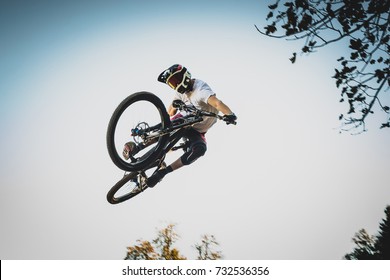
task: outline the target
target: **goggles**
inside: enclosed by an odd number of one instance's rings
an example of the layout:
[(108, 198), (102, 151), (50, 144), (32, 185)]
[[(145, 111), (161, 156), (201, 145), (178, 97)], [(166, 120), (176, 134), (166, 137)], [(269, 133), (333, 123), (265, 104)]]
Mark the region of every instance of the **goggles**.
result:
[(182, 71), (177, 71), (179, 72), (174, 73), (167, 79), (167, 83), (171, 88), (175, 90), (184, 83), (183, 75)]

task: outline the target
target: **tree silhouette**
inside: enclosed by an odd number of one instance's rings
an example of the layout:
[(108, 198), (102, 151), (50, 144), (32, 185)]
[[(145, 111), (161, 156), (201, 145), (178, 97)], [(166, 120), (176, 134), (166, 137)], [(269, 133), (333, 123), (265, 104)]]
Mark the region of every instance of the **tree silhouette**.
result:
[[(342, 123), (342, 130), (355, 131), (359, 133), (366, 130), (365, 121), (368, 116), (373, 113), (376, 108), (385, 113), (385, 121), (380, 128), (390, 128), (390, 109), (389, 104), (383, 104), (384, 94), (390, 87), (389, 68), (390, 60), (389, 56), (390, 50), (389, 42), (390, 20), (389, 14), (390, 6), (390, 0), (306, 0), (284, 1), (277, 0), (274, 4), (268, 6), (269, 12), (266, 19), (272, 23), (264, 27), (265, 32), (256, 27), (260, 33), (273, 38), (285, 38), (295, 40), (305, 40), (301, 52), (309, 54), (322, 47), (344, 40), (349, 49), (350, 53), (339, 58), (340, 68), (336, 69), (333, 77), (336, 81), (336, 86), (341, 89), (341, 102), (347, 101), (349, 105), (347, 115), (342, 114), (338, 117)], [(294, 64), (298, 54), (294, 52), (290, 60)], [(277, 35), (279, 29), (281, 29), (281, 34)]]
[(212, 235), (203, 235), (202, 239), (200, 244), (196, 244), (195, 247), (198, 252), (198, 256), (197, 259), (200, 260), (214, 260), (221, 259), (222, 257), (221, 252), (215, 249), (214, 247), (219, 246), (219, 244), (216, 240), (216, 238)]
[(187, 258), (180, 256), (179, 252), (176, 248), (172, 248), (173, 244), (177, 241), (179, 237), (178, 235), (174, 230), (174, 225), (170, 223), (167, 227), (159, 231), (157, 238), (153, 240), (153, 242), (160, 251), (160, 259), (171, 260), (183, 260)]
[(387, 206), (386, 210), (385, 211), (386, 217), (380, 224), (380, 229), (375, 246), (375, 248), (378, 254), (378, 258), (381, 259), (386, 260), (390, 260), (390, 206)]
[(137, 240), (138, 244), (133, 246), (127, 247), (127, 254), (125, 258), (125, 260), (155, 260), (159, 259), (159, 254), (156, 253), (154, 248), (150, 242), (148, 241)]
[(370, 236), (365, 229), (361, 229), (355, 236), (352, 240), (357, 246), (353, 251), (353, 252), (345, 255), (344, 258), (348, 260), (390, 260), (390, 205), (385, 210), (386, 217), (385, 217), (379, 227), (380, 228), (379, 233), (375, 236)]
[[(127, 252), (125, 260), (186, 260), (186, 257), (182, 256), (177, 248), (172, 247), (179, 238), (178, 234), (175, 231), (175, 224), (169, 224), (168, 226), (158, 231), (157, 236), (152, 242), (142, 240), (138, 240), (136, 245), (127, 247)], [(195, 245), (195, 247), (198, 251), (199, 255), (197, 259), (202, 260), (211, 259), (215, 260), (221, 258), (221, 251), (214, 251), (214, 247), (219, 245), (214, 236), (203, 235), (201, 245)]]
[(348, 254), (345, 255), (344, 258), (350, 260), (366, 260), (375, 259), (376, 250), (375, 249), (375, 237), (368, 234), (365, 229), (361, 229), (358, 233), (356, 233), (354, 238), (352, 239), (353, 241), (357, 246), (352, 253)]

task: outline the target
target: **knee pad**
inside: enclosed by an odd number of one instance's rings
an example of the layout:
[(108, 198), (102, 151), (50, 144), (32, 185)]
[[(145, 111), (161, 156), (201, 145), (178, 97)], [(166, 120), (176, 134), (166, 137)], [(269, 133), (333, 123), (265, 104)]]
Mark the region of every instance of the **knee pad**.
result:
[(207, 148), (206, 144), (202, 143), (198, 143), (189, 148), (191, 149), (182, 155), (181, 160), (184, 165), (188, 165), (192, 163), (200, 157), (204, 155), (206, 153), (207, 149)]

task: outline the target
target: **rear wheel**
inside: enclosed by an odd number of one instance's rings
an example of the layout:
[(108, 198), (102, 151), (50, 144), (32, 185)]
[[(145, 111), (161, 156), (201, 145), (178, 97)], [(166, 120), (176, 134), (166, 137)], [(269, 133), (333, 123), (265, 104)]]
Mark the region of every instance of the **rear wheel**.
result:
[(146, 178), (141, 175), (143, 174), (136, 172), (131, 172), (126, 174), (123, 178), (114, 185), (107, 194), (107, 201), (112, 204), (117, 204), (125, 201), (137, 195), (142, 192), (147, 188), (145, 184)]
[(107, 194), (107, 201), (112, 204), (117, 204), (123, 202), (132, 198), (144, 191), (148, 188), (146, 183), (148, 178), (157, 170), (162, 168), (166, 168), (165, 162), (156, 162), (150, 166), (147, 170), (139, 172), (135, 172), (125, 173), (124, 177), (120, 180), (111, 188)]
[[(133, 138), (132, 133), (132, 129), (144, 130), (157, 125), (159, 130), (164, 129), (170, 125), (170, 119), (163, 103), (156, 95), (148, 92), (139, 92), (131, 95), (121, 102), (114, 112), (109, 122), (106, 138), (108, 151), (111, 158), (115, 165), (121, 169), (127, 171), (138, 171), (144, 169), (156, 160), (164, 146), (167, 143), (169, 135), (159, 135), (154, 140), (147, 144), (145, 148), (128, 160), (125, 160), (122, 155), (123, 148), (125, 143), (132, 141), (139, 145), (144, 143), (145, 138), (138, 136)], [(149, 132), (142, 136), (148, 136)]]

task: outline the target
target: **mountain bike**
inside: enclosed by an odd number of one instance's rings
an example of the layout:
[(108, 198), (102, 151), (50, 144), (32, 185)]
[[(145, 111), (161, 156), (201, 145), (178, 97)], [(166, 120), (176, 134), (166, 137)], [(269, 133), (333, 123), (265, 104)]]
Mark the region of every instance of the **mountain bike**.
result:
[[(188, 106), (178, 99), (173, 102), (173, 106), (182, 112), (187, 113), (182, 117), (177, 119), (171, 120), (161, 99), (152, 93), (143, 91), (135, 93), (129, 96), (120, 103), (114, 112), (109, 122), (106, 138), (108, 151), (112, 161), (119, 168), (125, 171), (123, 178), (112, 187), (107, 194), (108, 203), (115, 204), (123, 202), (141, 193), (147, 189), (147, 180), (153, 173), (162, 168), (166, 167), (164, 160), (168, 152), (183, 149), (185, 152), (189, 147), (188, 139), (184, 137), (187, 129), (209, 117), (223, 120), (223, 116), (209, 112), (199, 110), (192, 106)], [(129, 136), (142, 149), (134, 155), (130, 155), (128, 161), (122, 156), (123, 144), (129, 141)]]

